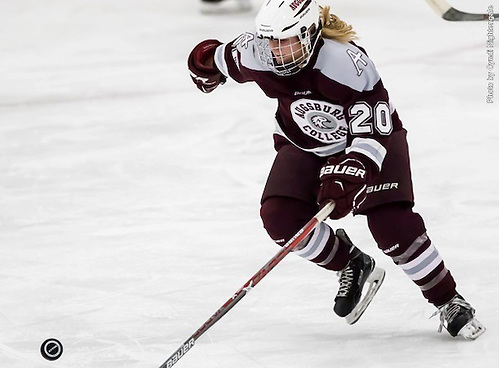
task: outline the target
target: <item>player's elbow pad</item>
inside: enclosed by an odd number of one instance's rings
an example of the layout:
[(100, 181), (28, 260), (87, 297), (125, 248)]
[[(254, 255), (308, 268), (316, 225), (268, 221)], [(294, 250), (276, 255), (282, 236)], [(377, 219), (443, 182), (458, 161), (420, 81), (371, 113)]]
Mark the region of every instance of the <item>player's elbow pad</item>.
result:
[(214, 56), (216, 48), (221, 45), (221, 41), (210, 39), (201, 42), (192, 50), (188, 58), (188, 67), (192, 80), (201, 91), (205, 93), (211, 92), (220, 84), (225, 83), (226, 78), (217, 68), (214, 62)]

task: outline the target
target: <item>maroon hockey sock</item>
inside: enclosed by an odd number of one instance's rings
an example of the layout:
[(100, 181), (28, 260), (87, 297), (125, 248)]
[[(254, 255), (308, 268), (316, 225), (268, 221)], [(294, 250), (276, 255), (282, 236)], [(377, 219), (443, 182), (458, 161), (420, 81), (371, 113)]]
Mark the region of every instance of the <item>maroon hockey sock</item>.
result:
[(302, 248), (294, 252), (296, 254), (326, 269), (336, 271), (344, 269), (352, 257), (351, 252), (351, 247), (341, 241), (338, 237), (334, 235), (333, 231), (326, 223), (321, 223), (314, 232)]
[[(262, 204), (260, 213), (265, 228), (272, 239), (278, 244), (282, 246), (302, 227), (315, 215), (318, 209), (317, 205), (313, 205), (303, 201), (288, 197), (273, 196), (266, 199)], [(349, 246), (337, 240), (332, 229), (324, 223), (321, 223), (308, 239), (294, 253), (324, 268), (337, 271), (343, 269), (351, 258)]]
[(456, 285), (450, 271), (446, 268), (443, 260), (427, 235), (423, 220), (419, 214), (413, 212), (410, 205), (405, 203), (393, 203), (377, 207), (367, 212), (368, 223), (370, 230), (380, 249), (387, 255), (391, 257), (395, 264), (401, 267), (404, 271), (420, 288), (424, 296), (428, 301), (436, 306), (442, 305), (456, 295)]

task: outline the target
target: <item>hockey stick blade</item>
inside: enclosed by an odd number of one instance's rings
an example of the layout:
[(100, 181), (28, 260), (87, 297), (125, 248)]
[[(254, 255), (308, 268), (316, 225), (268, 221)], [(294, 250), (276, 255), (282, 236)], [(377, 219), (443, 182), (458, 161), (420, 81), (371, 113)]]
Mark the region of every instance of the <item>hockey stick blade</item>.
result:
[(376, 294), (381, 286), (384, 280), (385, 276), (385, 272), (383, 269), (376, 267), (367, 280), (366, 283), (368, 287), (367, 291), (362, 299), (356, 306), (350, 314), (345, 317), (346, 322), (351, 325), (357, 322), (370, 304)]
[(327, 204), (281, 248), (279, 252), (272, 258), (256, 273), (230, 298), (193, 334), (158, 368), (170, 368), (180, 360), (194, 345), (196, 340), (203, 334), (229, 311), (271, 271), (286, 255), (297, 247), (305, 239), (311, 234), (320, 223), (324, 221), (335, 208), (335, 203), (332, 201)]
[(494, 21), (494, 19), (499, 17), (499, 13), (490, 14), (492, 15), (486, 14), (479, 14), (462, 12), (452, 7), (442, 15), (442, 18), (448, 21), (478, 21), (489, 20), (492, 16)]
[(493, 14), (479, 14), (463, 12), (454, 8), (448, 4), (446, 0), (426, 0), (430, 7), (445, 20), (450, 21), (474, 21), (493, 20), (499, 16), (497, 13)]

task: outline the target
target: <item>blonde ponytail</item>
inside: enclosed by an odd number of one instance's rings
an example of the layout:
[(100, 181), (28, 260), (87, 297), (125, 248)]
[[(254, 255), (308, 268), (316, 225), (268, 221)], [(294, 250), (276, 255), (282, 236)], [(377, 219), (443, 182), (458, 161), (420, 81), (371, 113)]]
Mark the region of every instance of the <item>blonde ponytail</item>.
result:
[(337, 16), (330, 13), (330, 6), (321, 7), (321, 14), (323, 27), (321, 31), (321, 35), (323, 38), (335, 40), (341, 42), (349, 42), (357, 38), (356, 33), (351, 25), (349, 25), (343, 21)]

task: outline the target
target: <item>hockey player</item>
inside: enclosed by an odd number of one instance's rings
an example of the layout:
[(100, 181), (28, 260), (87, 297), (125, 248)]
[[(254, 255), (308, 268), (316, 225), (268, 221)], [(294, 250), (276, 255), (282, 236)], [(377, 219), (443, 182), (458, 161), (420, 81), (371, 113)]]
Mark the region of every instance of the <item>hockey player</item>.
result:
[[(427, 233), (422, 217), (413, 211), (414, 200), (406, 132), (375, 67), (363, 48), (354, 43), (355, 33), (352, 28), (330, 12), (329, 7), (319, 7), (315, 0), (267, 0), (256, 17), (256, 31), (244, 33), (231, 42), (223, 44), (216, 40), (206, 40), (197, 45), (189, 55), (188, 66), (194, 83), (205, 93), (211, 92), (230, 77), (238, 83), (255, 81), (267, 96), (277, 100), (275, 147), (277, 153), (261, 198), (261, 216), (265, 229), (277, 244), (283, 245), (328, 201), (335, 200), (336, 206), (330, 217), (338, 220), (351, 212), (367, 216), (368, 226), (379, 248), (397, 264), (420, 289), (424, 297), (437, 308), (441, 321), (439, 330), (445, 327), (452, 336), (462, 336), (467, 339), (475, 339), (486, 330), (475, 317), (475, 310), (457, 291), (454, 279)], [(335, 298), (334, 311), (350, 323), (356, 322), (382, 281), (384, 271), (375, 267), (375, 260), (354, 246), (342, 229), (335, 233), (323, 222), (296, 254), (326, 269), (339, 272), (339, 290)], [(367, 295), (360, 297), (366, 283), (371, 285)]]
[(251, 10), (252, 6), (250, 0), (201, 0), (201, 5), (200, 9), (202, 13), (209, 14), (217, 14), (230, 13), (245, 12)]

